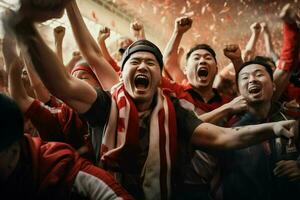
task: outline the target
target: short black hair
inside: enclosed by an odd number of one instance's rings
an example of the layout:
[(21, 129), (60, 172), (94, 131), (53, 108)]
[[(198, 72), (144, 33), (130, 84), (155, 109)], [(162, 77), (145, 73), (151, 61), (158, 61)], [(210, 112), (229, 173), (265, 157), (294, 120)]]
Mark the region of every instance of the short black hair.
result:
[(257, 64), (263, 66), (265, 68), (271, 79), (273, 82), (273, 72), (271, 67), (267, 62), (260, 60), (250, 60), (252, 61), (248, 61), (242, 64), (240, 68), (236, 73), (236, 82), (238, 86), (238, 77), (241, 70), (246, 67), (252, 64)]
[(213, 57), (216, 62), (217, 62), (216, 58), (216, 54), (214, 50), (213, 51), (212, 47), (207, 44), (197, 44), (193, 46), (186, 55), (186, 60), (188, 60), (192, 53), (197, 50), (200, 49), (204, 49), (208, 51)]
[(273, 59), (269, 57), (263, 56), (256, 56), (254, 59), (254, 60), (268, 63), (269, 62), (273, 64), (273, 66), (277, 67), (276, 66), (276, 65)]
[(15, 142), (20, 140), (24, 133), (24, 124), (23, 115), (17, 104), (10, 98), (4, 94), (0, 92), (0, 125), (1, 123), (0, 130), (0, 152), (2, 151), (11, 145)]

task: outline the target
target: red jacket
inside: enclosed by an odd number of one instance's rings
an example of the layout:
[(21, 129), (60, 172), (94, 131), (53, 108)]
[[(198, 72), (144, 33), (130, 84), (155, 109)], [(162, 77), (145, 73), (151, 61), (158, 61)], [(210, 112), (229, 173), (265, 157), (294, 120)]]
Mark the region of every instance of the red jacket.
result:
[(132, 199), (132, 197), (116, 182), (112, 176), (103, 170), (93, 165), (88, 161), (80, 157), (73, 148), (66, 144), (55, 142), (44, 142), (39, 138), (26, 135), (22, 141), (21, 154), (17, 167), (6, 183), (0, 186), (1, 194), (10, 199), (28, 199), (32, 200), (41, 199), (111, 199)]

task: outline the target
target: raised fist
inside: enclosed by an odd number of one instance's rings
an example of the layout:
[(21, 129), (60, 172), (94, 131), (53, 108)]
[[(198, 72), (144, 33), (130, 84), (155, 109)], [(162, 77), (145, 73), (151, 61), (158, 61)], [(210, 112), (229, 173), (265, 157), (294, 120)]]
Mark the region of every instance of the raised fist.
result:
[(97, 42), (104, 41), (110, 36), (110, 29), (107, 27), (103, 27), (105, 28), (101, 28), (99, 31), (97, 40), (99, 41)]
[(185, 16), (183, 17), (176, 18), (175, 23), (175, 30), (180, 33), (184, 33), (190, 29), (192, 25), (193, 21), (190, 17)]
[(138, 21), (135, 21), (131, 23), (130, 26), (130, 30), (134, 36), (135, 37), (141, 39), (145, 37), (144, 28), (142, 23)]
[(54, 28), (54, 36), (56, 41), (62, 41), (64, 37), (65, 33), (65, 27), (61, 26), (56, 26), (58, 27)]
[(240, 59), (241, 57), (241, 51), (238, 45), (236, 44), (229, 44), (228, 46), (227, 44), (223, 50), (224, 55), (231, 60)]
[(287, 3), (282, 9), (279, 15), (280, 18), (285, 22), (289, 24), (296, 24), (298, 28), (299, 30), (300, 28), (300, 18), (298, 14), (300, 13), (297, 14), (297, 10), (292, 8), (291, 4), (289, 3)]
[(261, 29), (261, 25), (257, 22), (253, 23), (250, 27), (251, 31), (254, 33), (260, 33)]
[(261, 22), (260, 24), (261, 28), (261, 32), (269, 32), (268, 26), (266, 22)]

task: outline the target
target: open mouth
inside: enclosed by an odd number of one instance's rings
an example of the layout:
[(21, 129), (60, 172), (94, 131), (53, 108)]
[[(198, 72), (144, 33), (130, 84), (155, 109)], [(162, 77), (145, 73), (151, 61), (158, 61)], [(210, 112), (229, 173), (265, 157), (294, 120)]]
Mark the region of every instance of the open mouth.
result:
[(209, 69), (205, 68), (201, 67), (203, 68), (199, 68), (198, 72), (197, 72), (199, 77), (207, 77), (208, 75), (208, 70)]
[(145, 89), (147, 88), (149, 84), (149, 80), (147, 76), (140, 74), (141, 75), (137, 75), (134, 80), (134, 83), (137, 89)]
[(261, 87), (257, 86), (253, 86), (248, 89), (248, 90), (250, 94), (256, 94), (260, 92), (261, 91)]

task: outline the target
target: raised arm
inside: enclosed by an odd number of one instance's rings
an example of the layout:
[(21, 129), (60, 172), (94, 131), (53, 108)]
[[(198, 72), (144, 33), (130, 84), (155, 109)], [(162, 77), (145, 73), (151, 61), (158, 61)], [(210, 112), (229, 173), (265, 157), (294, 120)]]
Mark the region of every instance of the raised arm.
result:
[(74, 68), (76, 63), (82, 59), (82, 55), (81, 55), (80, 51), (74, 51), (72, 54), (72, 58), (70, 60), (66, 65), (65, 67), (66, 67), (67, 72), (71, 73), (72, 69)]
[(277, 136), (282, 136), (290, 138), (297, 134), (297, 123), (293, 120), (289, 120), (287, 121), (282, 121), (271, 123), (260, 124), (234, 128), (225, 128), (216, 126), (212, 124), (207, 123), (203, 123), (198, 126), (195, 130), (193, 134), (191, 139), (191, 143), (197, 147), (206, 149), (207, 150), (224, 150), (239, 149), (259, 143), (265, 140), (273, 138)]
[(130, 25), (130, 32), (132, 33), (136, 40), (146, 39), (144, 29), (144, 27), (142, 23), (136, 20), (137, 21), (132, 22)]
[(102, 27), (99, 31), (97, 40), (101, 50), (103, 54), (103, 57), (110, 63), (115, 62), (114, 59), (113, 59), (108, 51), (105, 41), (106, 39), (110, 37), (110, 29), (108, 27), (104, 27), (103, 29)]
[(19, 58), (16, 51), (16, 41), (11, 37), (6, 34), (5, 35), (3, 42), (3, 54), (6, 66), (7, 66), (8, 74), (8, 87), (10, 96), (14, 99), (20, 108), (23, 113), (25, 113), (30, 106), (34, 100), (34, 99), (29, 96), (26, 92), (21, 76), (22, 74), (23, 64)]
[(192, 19), (188, 17), (180, 17), (175, 20), (175, 22), (174, 29), (171, 37), (167, 44), (167, 45), (164, 51), (164, 62), (165, 66), (164, 69), (171, 78), (175, 81), (179, 83), (186, 79), (186, 78), (180, 67), (180, 63), (178, 61), (178, 49), (182, 38), (184, 33), (190, 29), (192, 25)]
[(242, 57), (244, 61), (248, 61), (252, 59), (254, 59), (253, 58), (255, 54), (255, 49), (257, 41), (258, 41), (259, 35), (261, 31), (261, 27), (259, 23), (257, 21), (250, 26), (251, 32), (251, 36), (245, 48), (242, 52)]
[(114, 85), (119, 82), (119, 76), (106, 60), (103, 55), (99, 47), (87, 28), (80, 13), (79, 9), (76, 3), (76, 1), (72, 1), (67, 7), (67, 12), (77, 44), (83, 56), (87, 61), (95, 72), (104, 90), (108, 90)]
[(226, 119), (231, 116), (238, 113), (245, 111), (249, 108), (248, 107), (246, 100), (243, 96), (238, 96), (228, 103), (225, 104), (207, 113), (200, 115), (199, 117), (202, 121), (214, 124), (218, 124), (222, 120)]
[(27, 71), (31, 87), (32, 87), (36, 98), (42, 102), (45, 103), (49, 101), (51, 97), (49, 92), (40, 79), (33, 66), (32, 67), (32, 63), (29, 57), (24, 53), (22, 54), (23, 60), (24, 64), (25, 62), (25, 67)]
[(269, 28), (268, 27), (267, 23), (263, 22), (259, 24), (261, 24), (261, 32), (262, 30), (265, 45), (266, 53), (268, 57), (272, 58), (275, 63), (279, 60), (277, 59), (279, 59), (277, 54), (275, 53), (274, 48), (272, 43), (272, 39)]
[(61, 26), (58, 26), (54, 28), (53, 31), (55, 43), (55, 47), (56, 53), (58, 57), (61, 61), (63, 64), (63, 52), (62, 47), (63, 41), (65, 34), (65, 27)]
[(274, 82), (276, 86), (276, 91), (274, 92), (273, 99), (278, 100), (288, 84), (293, 70), (295, 68), (298, 61), (298, 57), (300, 49), (300, 30), (297, 25), (300, 21), (299, 17), (291, 8), (290, 4), (286, 4), (281, 11), (280, 16), (283, 21), (283, 45), (280, 56), (279, 63), (273, 75), (274, 79)]
[[(16, 35), (20, 44), (24, 45), (29, 56), (35, 68), (41, 79), (49, 91), (55, 96), (61, 99), (72, 107), (80, 113), (86, 112), (91, 106), (96, 99), (97, 95), (95, 90), (91, 86), (84, 82), (71, 76), (65, 69), (63, 64), (58, 58), (55, 54), (45, 43), (36, 29), (33, 25), (33, 22), (28, 20), (29, 18), (22, 18), (22, 15), (19, 14), (22, 10), (16, 14), (17, 17), (14, 16), (9, 20), (11, 29)], [(45, 18), (47, 12), (43, 12), (43, 19), (49, 19), (52, 17), (50, 11), (47, 18)], [(24, 12), (30, 13), (35, 9), (28, 6)], [(18, 19), (18, 21), (14, 21), (14, 19)]]

